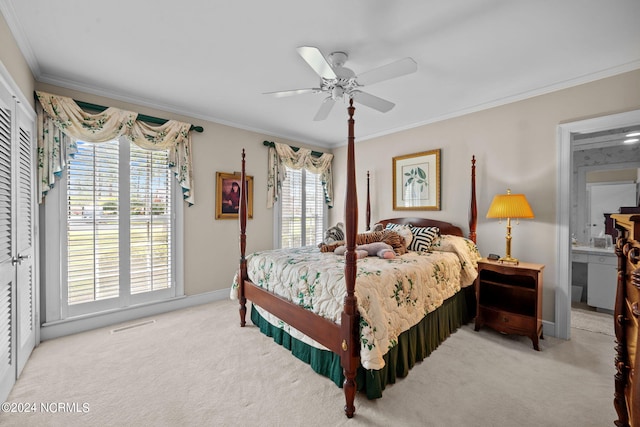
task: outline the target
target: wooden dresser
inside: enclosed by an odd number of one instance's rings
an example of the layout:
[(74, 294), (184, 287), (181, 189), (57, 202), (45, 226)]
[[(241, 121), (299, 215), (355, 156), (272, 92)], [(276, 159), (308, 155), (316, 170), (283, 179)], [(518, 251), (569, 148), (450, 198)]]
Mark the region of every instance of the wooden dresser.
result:
[(635, 378), (635, 370), (640, 364), (640, 353), (637, 349), (639, 333), (638, 322), (640, 314), (640, 214), (613, 214), (614, 225), (620, 234), (616, 244), (616, 254), (618, 258), (618, 276), (616, 296), (614, 311), (615, 321), (616, 349), (615, 364), (616, 368), (615, 381), (614, 404), (619, 419), (615, 422), (615, 426), (623, 426), (640, 427), (640, 378)]

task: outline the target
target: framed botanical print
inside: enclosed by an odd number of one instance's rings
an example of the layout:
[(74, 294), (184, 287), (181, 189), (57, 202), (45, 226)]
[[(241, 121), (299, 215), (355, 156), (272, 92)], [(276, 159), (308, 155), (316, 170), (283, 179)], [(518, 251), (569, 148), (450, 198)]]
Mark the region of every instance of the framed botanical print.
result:
[[(240, 199), (241, 177), (240, 173), (232, 173), (216, 172), (216, 219), (237, 219), (239, 210)], [(247, 184), (247, 218), (253, 218), (253, 176), (246, 176)]]
[(393, 158), (393, 210), (440, 210), (440, 178), (441, 174), (440, 163), (440, 149), (417, 153)]

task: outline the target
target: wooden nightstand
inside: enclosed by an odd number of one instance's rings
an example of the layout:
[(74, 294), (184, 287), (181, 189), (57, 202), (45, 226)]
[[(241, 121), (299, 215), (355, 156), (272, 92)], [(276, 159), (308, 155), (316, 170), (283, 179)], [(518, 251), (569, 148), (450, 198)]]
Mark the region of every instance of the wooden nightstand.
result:
[(543, 273), (544, 265), (528, 263), (511, 264), (483, 259), (478, 262), (478, 276), (476, 280), (477, 313), (475, 323), (475, 330), (478, 331), (482, 326), (486, 325), (502, 333), (523, 335), (531, 338), (534, 349), (539, 351), (539, 338), (543, 338), (541, 317), (542, 313), (542, 299)]

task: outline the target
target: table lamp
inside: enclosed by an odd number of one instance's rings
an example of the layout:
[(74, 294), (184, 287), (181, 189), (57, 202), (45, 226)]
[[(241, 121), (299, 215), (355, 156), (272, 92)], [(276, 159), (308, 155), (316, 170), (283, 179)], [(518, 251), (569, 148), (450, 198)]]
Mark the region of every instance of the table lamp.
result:
[(524, 194), (511, 194), (511, 190), (507, 190), (507, 194), (501, 194), (494, 196), (493, 200), (486, 215), (487, 218), (506, 218), (507, 222), (506, 247), (506, 255), (498, 260), (502, 262), (509, 262), (518, 264), (518, 259), (511, 256), (511, 219), (528, 218), (534, 218), (533, 212)]

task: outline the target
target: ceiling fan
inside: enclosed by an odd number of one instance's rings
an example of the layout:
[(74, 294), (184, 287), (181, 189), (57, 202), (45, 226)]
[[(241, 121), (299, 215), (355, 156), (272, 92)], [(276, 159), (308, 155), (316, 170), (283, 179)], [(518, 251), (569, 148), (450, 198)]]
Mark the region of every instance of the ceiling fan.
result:
[(297, 51), (300, 55), (320, 77), (320, 86), (316, 88), (309, 88), (265, 93), (279, 97), (310, 93), (324, 93), (328, 95), (324, 100), (314, 118), (315, 122), (326, 119), (336, 101), (345, 98), (353, 98), (354, 101), (384, 113), (392, 109), (395, 105), (394, 103), (362, 91), (362, 87), (415, 72), (417, 68), (417, 64), (412, 58), (408, 57), (357, 75), (344, 65), (348, 57), (347, 53), (339, 51), (331, 53), (326, 59), (318, 48), (309, 46), (297, 47)]

